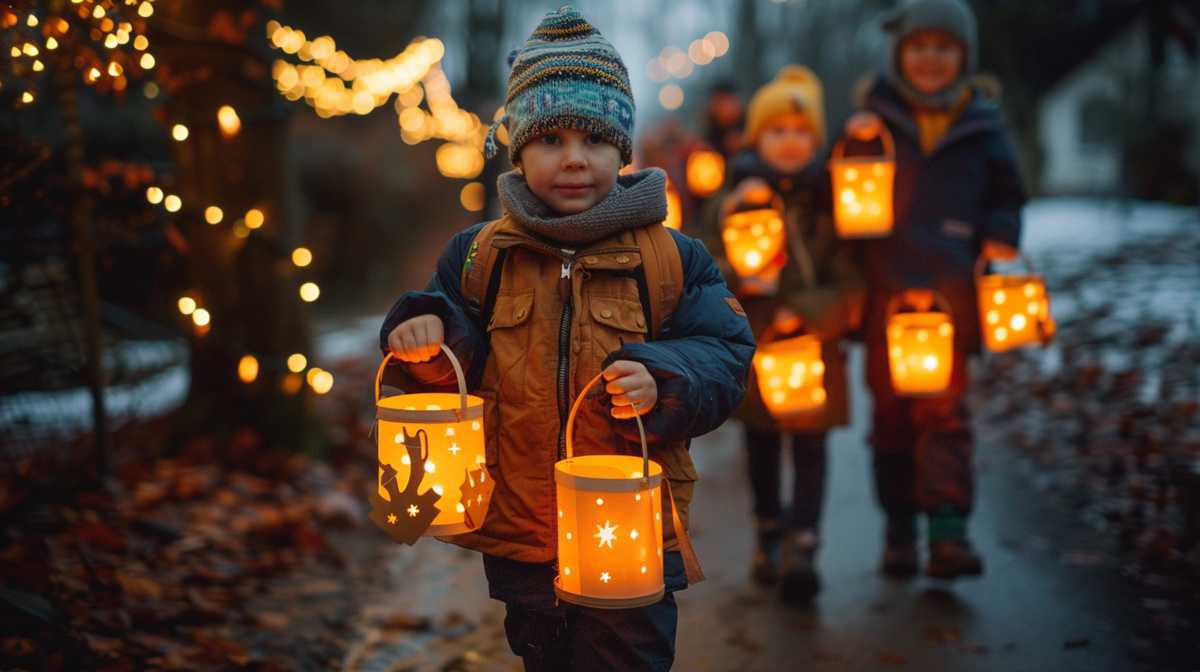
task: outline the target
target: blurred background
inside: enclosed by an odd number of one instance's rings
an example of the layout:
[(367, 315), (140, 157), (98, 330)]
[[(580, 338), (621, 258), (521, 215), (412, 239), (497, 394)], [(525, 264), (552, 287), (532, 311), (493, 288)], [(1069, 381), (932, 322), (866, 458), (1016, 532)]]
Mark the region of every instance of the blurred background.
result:
[[(0, 615), (15, 626), (0, 635), (0, 659), (19, 669), (132, 669), (127, 663), (178, 669), (511, 669), (495, 606), (486, 600), (477, 560), (442, 546), (395, 547), (365, 522), (365, 494), (374, 476), (371, 393), (382, 316), (402, 291), (423, 285), (451, 234), (498, 213), (494, 183), (508, 162), (482, 158), (482, 138), (503, 106), (508, 54), (557, 3), (528, 0), (241, 0), (16, 0), (0, 7), (0, 545)], [(681, 669), (779, 669), (792, 636), (819, 670), (915, 665), (921, 669), (1194, 669), (1200, 568), (1200, 140), (1200, 8), (1174, 0), (1069, 0), (1029, 3), (976, 0), (982, 70), (995, 82), (1030, 194), (1023, 247), (1048, 283), (1061, 332), (1051, 348), (989, 356), (979, 364), (976, 410), (987, 501), (1005, 513), (983, 514), (998, 560), (986, 586), (960, 596), (924, 591), (916, 614), (886, 608), (897, 596), (869, 584), (829, 601), (823, 614), (775, 613), (744, 584), (750, 537), (715, 535), (748, 522), (736, 432), (707, 436), (701, 473), (714, 484), (696, 536), (718, 570), (680, 626)], [(855, 86), (879, 64), (886, 0), (581, 0), (575, 5), (614, 43), (630, 71), (637, 107), (637, 164), (668, 170), (675, 226), (694, 234), (708, 190), (686, 168), (695, 151), (735, 152), (746, 98), (787, 63), (805, 63), (822, 78), (831, 130), (853, 112)], [(870, 575), (874, 551), (850, 551), (879, 538), (863, 448), (865, 399), (836, 464), (830, 521), (848, 536), (826, 565), (848, 563), (844, 580)], [(761, 628), (729, 631), (718, 615), (732, 609), (759, 613)], [(1061, 607), (1009, 633), (1044, 599)]]

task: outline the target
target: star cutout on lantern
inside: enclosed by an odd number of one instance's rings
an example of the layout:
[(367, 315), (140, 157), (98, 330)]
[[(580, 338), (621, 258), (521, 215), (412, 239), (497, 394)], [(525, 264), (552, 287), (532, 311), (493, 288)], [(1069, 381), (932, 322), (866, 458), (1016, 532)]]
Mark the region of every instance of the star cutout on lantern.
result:
[(637, 539), (639, 535), (638, 531), (635, 529), (631, 531), (630, 536), (630, 537), (633, 541)]
[(603, 527), (598, 524), (596, 525), (598, 532), (593, 537), (600, 539), (598, 548), (602, 548), (606, 543), (611, 550), (615, 539), (615, 531), (620, 526), (612, 525), (607, 519)]
[(394, 525), (397, 523), (397, 516), (393, 513), (389, 513), (388, 517), (387, 518), (388, 523)]
[(600, 578), (601, 581), (607, 584), (611, 579), (611, 577), (607, 571), (601, 573)]
[(462, 450), (456, 443), (452, 443), (448, 450), (451, 454), (456, 455)]
[(410, 505), (407, 509), (408, 516), (416, 518), (419, 513), (419, 508), (415, 505)]

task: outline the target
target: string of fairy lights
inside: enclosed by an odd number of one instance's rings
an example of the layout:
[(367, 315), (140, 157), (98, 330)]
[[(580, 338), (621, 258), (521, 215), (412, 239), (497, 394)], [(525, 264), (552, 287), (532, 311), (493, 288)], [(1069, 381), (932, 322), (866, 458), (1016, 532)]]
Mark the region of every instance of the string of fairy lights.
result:
[[(0, 78), (0, 87), (15, 85), (22, 86), (17, 105), (28, 108), (38, 100), (35, 91), (53, 53), (71, 60), (60, 65), (80, 70), (83, 83), (101, 92), (120, 92), (128, 89), (133, 66), (146, 73), (156, 66), (147, 34), (148, 21), (154, 14), (154, 0), (71, 0), (66, 12), (58, 16), (39, 16), (35, 9), (23, 14), (10, 7), (0, 11), (0, 37), (11, 56), (7, 82)], [(296, 394), (305, 383), (320, 396), (333, 389), (333, 374), (311, 363), (305, 353), (291, 353), (281, 365), (289, 372), (280, 380), (283, 391)], [(198, 338), (212, 330), (214, 315), (195, 292), (178, 297), (177, 309), (190, 320)], [(189, 214), (181, 197), (153, 184), (145, 189), (145, 200), (172, 215)], [(267, 216), (262, 209), (253, 206), (232, 222), (231, 234), (243, 238), (266, 225)], [(215, 121), (220, 133), (228, 140), (238, 135), (243, 125), (235, 107), (224, 103), (216, 110)], [(256, 355), (247, 352), (237, 361), (237, 376), (246, 385), (256, 381), (263, 366)], [(213, 227), (227, 221), (225, 209), (212, 203), (201, 210), (205, 222)], [(313, 252), (306, 246), (293, 248), (290, 261), (300, 270), (313, 264)], [(320, 297), (320, 286), (307, 280), (298, 286), (298, 296), (308, 304)], [(169, 135), (174, 142), (188, 142), (192, 131), (183, 123), (168, 123)], [(156, 97), (160, 88), (151, 80), (142, 91), (149, 98)], [(369, 81), (375, 81), (364, 66), (358, 72)]]

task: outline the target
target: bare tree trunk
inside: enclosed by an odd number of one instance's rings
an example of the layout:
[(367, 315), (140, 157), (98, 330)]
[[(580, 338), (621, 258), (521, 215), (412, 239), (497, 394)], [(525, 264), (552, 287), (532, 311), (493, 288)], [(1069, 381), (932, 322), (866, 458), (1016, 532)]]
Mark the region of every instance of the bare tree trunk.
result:
[(84, 157), (85, 145), (78, 104), (76, 84), (70, 64), (64, 64), (58, 70), (55, 80), (66, 140), (65, 152), (71, 189), (77, 196), (71, 207), (71, 227), (82, 309), (86, 378), (92, 401), (93, 431), (97, 478), (102, 481), (108, 474), (110, 463), (110, 438), (105, 404), (102, 330), (100, 320), (100, 302), (96, 277), (96, 244), (91, 215), (91, 200), (83, 183)]

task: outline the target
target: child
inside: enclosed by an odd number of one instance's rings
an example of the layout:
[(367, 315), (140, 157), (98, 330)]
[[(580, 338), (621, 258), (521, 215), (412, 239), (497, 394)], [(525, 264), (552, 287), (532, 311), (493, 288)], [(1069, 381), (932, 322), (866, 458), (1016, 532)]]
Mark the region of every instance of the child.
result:
[(701, 243), (665, 229), (665, 176), (656, 168), (618, 177), (619, 168), (630, 162), (634, 106), (625, 67), (612, 46), (576, 10), (566, 7), (547, 15), (512, 62), (506, 107), (510, 157), (518, 168), (498, 179), (504, 218), (463, 231), (450, 241), (425, 292), (407, 292), (388, 314), (381, 331), (381, 347), (398, 355), (403, 375), (430, 388), (449, 386), (455, 374), (437, 346), (445, 341), (471, 372), (472, 388), (485, 400), (486, 462), (496, 488), (481, 530), (446, 540), (482, 552), (491, 597), (507, 603), (505, 626), (510, 646), (530, 670), (669, 669), (673, 661), (677, 611), (672, 592), (687, 587), (688, 545), (664, 526), (666, 596), (653, 606), (619, 610), (584, 608), (557, 601), (552, 583), (557, 569), (554, 463), (564, 457), (567, 408), (593, 376), (603, 371), (606, 394), (584, 405), (575, 427), (576, 454), (641, 454), (634, 414), (643, 415), (652, 457), (662, 465), (674, 499), (663, 498), (685, 521), (696, 473), (687, 451), (688, 439), (716, 428), (740, 402), (754, 346), (748, 322)]
[[(820, 590), (815, 561), (826, 473), (826, 431), (849, 423), (849, 402), (841, 340), (856, 325), (861, 313), (862, 281), (849, 247), (837, 238), (830, 214), (830, 185), (821, 157), (825, 134), (821, 83), (808, 68), (785, 66), (774, 80), (759, 89), (750, 101), (745, 132), (746, 147), (732, 162), (730, 181), (734, 192), (723, 200), (722, 215), (766, 187), (782, 198), (787, 239), (784, 251), (768, 266), (777, 279), (766, 283), (740, 279), (727, 270), (727, 278), (748, 313), (756, 339), (767, 343), (768, 331), (781, 338), (800, 331), (820, 336), (825, 370), (826, 403), (822, 410), (783, 421), (774, 419), (765, 406), (752, 375), (747, 397), (737, 414), (744, 424), (758, 544), (753, 563), (752, 578), (763, 586), (779, 583), (783, 599), (791, 603), (808, 601)], [(794, 473), (790, 515), (785, 516), (780, 501), (781, 451), (783, 443), (791, 444)], [(723, 246), (717, 241), (713, 252), (725, 263)]]
[[(919, 0), (901, 8), (884, 26), (891, 35), (882, 77), (873, 82), (866, 96), (865, 110), (848, 121), (847, 132), (856, 140), (874, 140), (884, 126), (895, 140), (896, 168), (893, 196), (895, 227), (891, 237), (865, 243), (868, 294), (864, 331), (868, 350), (867, 381), (874, 399), (873, 435), (875, 488), (887, 518), (882, 571), (892, 576), (910, 576), (918, 571), (916, 513), (928, 514), (928, 575), (947, 579), (983, 573), (983, 561), (968, 542), (966, 523), (973, 503), (972, 434), (964, 398), (967, 385), (967, 356), (980, 350), (973, 268), (978, 257), (1000, 260), (1015, 257), (1021, 229), (1020, 210), (1026, 198), (999, 110), (971, 83), (976, 64), (976, 26), (972, 12), (961, 0)], [(887, 302), (898, 294), (921, 309), (933, 300), (932, 289), (949, 301), (955, 327), (955, 352), (950, 390), (943, 396), (927, 399), (898, 398), (891, 385), (884, 328)]]

